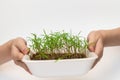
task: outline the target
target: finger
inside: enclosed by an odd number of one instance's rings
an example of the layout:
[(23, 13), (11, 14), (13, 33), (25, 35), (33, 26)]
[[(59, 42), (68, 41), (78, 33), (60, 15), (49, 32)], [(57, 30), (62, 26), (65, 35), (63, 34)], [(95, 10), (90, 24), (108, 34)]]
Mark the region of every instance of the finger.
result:
[(87, 39), (88, 41), (88, 45), (89, 43), (88, 48), (89, 50), (93, 52), (95, 51), (95, 47), (97, 42), (97, 40), (94, 35), (92, 35), (93, 32), (89, 34)]
[(95, 52), (95, 48), (96, 44), (97, 41), (92, 41), (94, 42), (89, 42), (88, 48), (91, 52)]
[(12, 46), (11, 54), (12, 58), (12, 59), (17, 60), (21, 60), (23, 58), (24, 54), (23, 54), (14, 46)]
[(32, 73), (30, 71), (24, 62), (21, 61), (22, 57), (23, 59), (24, 54), (23, 54), (14, 46), (12, 46), (12, 50), (11, 55), (15, 63), (16, 64), (22, 67), (27, 71), (30, 73)]
[(17, 43), (15, 45), (23, 54), (27, 54), (29, 51), (29, 47), (28, 49), (26, 41), (22, 38), (17, 38), (16, 41)]
[(32, 74), (26, 64), (20, 60), (14, 60), (15, 64), (23, 68), (28, 72), (31, 74)]
[(96, 45), (95, 53), (99, 56), (98, 57), (95, 62), (93, 66), (94, 67), (101, 58), (103, 55), (103, 47), (104, 47), (101, 39), (99, 39)]

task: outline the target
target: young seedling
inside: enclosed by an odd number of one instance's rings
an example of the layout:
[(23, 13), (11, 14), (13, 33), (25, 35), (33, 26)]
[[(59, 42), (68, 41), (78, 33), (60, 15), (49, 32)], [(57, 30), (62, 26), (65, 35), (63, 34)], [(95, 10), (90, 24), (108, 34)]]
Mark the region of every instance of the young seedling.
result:
[(88, 47), (88, 43), (86, 39), (84, 37), (80, 36), (80, 33), (77, 34), (79, 35), (72, 35), (71, 33), (63, 32), (65, 31), (57, 32), (52, 32), (49, 34), (45, 33), (47, 32), (45, 30), (43, 34), (39, 36), (37, 34), (33, 34), (32, 32), (32, 37), (30, 37), (30, 41), (31, 43), (30, 48), (37, 54), (33, 54), (31, 57), (32, 60), (45, 60), (58, 59), (56, 60), (61, 59), (65, 59), (80, 58), (85, 58), (87, 57), (86, 52)]

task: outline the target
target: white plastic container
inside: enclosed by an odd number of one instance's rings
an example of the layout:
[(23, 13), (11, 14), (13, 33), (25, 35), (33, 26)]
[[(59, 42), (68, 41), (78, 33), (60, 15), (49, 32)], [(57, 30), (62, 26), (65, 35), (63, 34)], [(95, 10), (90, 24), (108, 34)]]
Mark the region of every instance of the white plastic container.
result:
[(28, 67), (32, 73), (34, 75), (38, 77), (58, 77), (73, 76), (80, 76), (85, 74), (89, 71), (90, 71), (92, 66), (93, 66), (95, 59), (96, 61), (97, 55), (95, 53), (91, 52), (90, 52), (88, 56), (88, 58), (74, 59), (66, 59), (55, 61), (57, 60), (30, 60), (29, 56), (25, 56), (23, 57), (23, 61)]

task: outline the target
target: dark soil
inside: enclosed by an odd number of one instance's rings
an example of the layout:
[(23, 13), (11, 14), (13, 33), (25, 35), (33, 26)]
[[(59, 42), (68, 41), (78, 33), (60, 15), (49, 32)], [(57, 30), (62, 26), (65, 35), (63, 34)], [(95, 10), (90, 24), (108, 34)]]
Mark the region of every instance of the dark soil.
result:
[(62, 54), (64, 53), (59, 53), (55, 54), (57, 53), (54, 53), (50, 54), (46, 54), (44, 55), (48, 57), (43, 57), (45, 58), (42, 57), (38, 54), (34, 54), (30, 57), (32, 61), (33, 60), (51, 60), (64, 59), (73, 59), (82, 58), (86, 58), (87, 57), (84, 53), (80, 54), (82, 53), (73, 53), (75, 54), (68, 53)]

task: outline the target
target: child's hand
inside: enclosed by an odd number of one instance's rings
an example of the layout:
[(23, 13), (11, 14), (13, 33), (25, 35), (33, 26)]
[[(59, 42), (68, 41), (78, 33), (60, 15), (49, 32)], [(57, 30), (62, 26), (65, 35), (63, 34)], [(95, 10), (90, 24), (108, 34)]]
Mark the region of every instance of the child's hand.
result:
[(30, 73), (29, 69), (28, 68), (25, 63), (21, 61), (21, 60), (25, 54), (29, 53), (29, 48), (27, 48), (27, 46), (26, 41), (22, 38), (17, 38), (13, 40), (12, 39), (11, 50), (11, 54), (13, 61), (14, 59), (15, 64), (16, 64), (22, 67), (27, 71)]
[(95, 52), (98, 56), (98, 58), (95, 62), (93, 66), (94, 67), (101, 58), (103, 54), (103, 50), (104, 46), (103, 41), (103, 37), (100, 31), (93, 31), (89, 33), (88, 37), (88, 41), (90, 45), (89, 44), (89, 49), (91, 52)]

